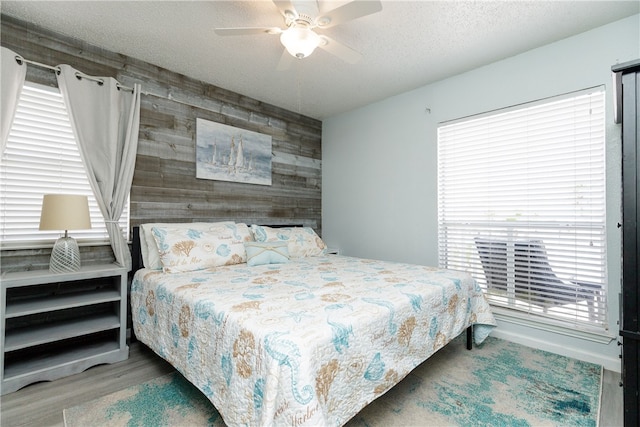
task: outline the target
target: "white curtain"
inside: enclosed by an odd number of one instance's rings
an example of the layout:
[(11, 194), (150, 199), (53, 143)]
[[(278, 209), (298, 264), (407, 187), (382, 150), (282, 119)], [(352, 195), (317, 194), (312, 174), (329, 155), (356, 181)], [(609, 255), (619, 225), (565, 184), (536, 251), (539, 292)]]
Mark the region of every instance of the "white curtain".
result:
[(136, 84), (133, 89), (133, 93), (129, 90), (121, 90), (118, 81), (108, 77), (88, 77), (67, 65), (59, 65), (60, 71), (57, 75), (59, 87), (65, 101), (79, 149), (92, 188), (105, 220), (116, 262), (124, 267), (131, 268), (131, 255), (118, 223), (129, 193), (133, 177), (138, 141), (140, 102), (140, 85)]
[(2, 137), (0, 149), (0, 155), (4, 152), (21, 91), (24, 84), (27, 66), (23, 62), (19, 62), (15, 59), (21, 57), (6, 47), (2, 47), (0, 53), (1, 86), (0, 90), (1, 106), (0, 104), (1, 118), (1, 127)]

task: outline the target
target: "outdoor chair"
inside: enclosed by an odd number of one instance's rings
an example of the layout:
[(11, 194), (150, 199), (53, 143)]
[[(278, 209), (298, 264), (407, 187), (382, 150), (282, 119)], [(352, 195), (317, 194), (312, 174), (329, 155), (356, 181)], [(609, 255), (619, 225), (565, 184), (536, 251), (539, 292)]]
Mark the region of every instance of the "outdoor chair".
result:
[[(581, 281), (568, 281), (562, 280), (552, 271), (543, 240), (513, 240), (513, 288), (516, 299), (527, 301), (543, 308), (545, 314), (549, 307), (570, 304), (582, 301), (587, 301), (590, 319), (594, 317), (595, 300), (601, 296), (603, 287), (599, 284)], [(475, 243), (485, 275), (488, 289), (494, 289), (508, 294), (508, 274), (507, 241), (480, 237), (475, 237)]]

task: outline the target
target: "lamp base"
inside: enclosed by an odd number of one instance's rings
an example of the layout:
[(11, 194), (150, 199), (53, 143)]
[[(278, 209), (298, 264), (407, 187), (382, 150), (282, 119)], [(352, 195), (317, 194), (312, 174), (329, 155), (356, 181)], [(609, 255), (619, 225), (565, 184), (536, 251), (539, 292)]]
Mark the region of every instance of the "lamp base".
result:
[(76, 240), (71, 237), (60, 237), (55, 243), (51, 253), (50, 264), (49, 270), (54, 273), (74, 272), (79, 270), (81, 265), (80, 258), (80, 252)]

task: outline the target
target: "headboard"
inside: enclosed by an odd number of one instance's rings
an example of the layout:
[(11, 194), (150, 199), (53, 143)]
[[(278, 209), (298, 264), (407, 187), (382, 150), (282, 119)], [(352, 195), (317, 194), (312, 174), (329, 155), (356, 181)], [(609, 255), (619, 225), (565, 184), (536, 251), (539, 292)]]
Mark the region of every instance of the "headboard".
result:
[[(135, 225), (132, 229), (132, 243), (131, 247), (132, 257), (132, 269), (131, 274), (133, 274), (140, 269), (145, 267), (144, 266), (142, 255), (141, 245), (140, 238), (140, 227)], [(260, 224), (266, 226), (273, 228), (300, 227), (305, 226), (301, 224)]]
[(140, 226), (134, 226), (132, 230), (132, 244), (131, 248), (132, 256), (132, 274), (144, 267), (140, 239)]

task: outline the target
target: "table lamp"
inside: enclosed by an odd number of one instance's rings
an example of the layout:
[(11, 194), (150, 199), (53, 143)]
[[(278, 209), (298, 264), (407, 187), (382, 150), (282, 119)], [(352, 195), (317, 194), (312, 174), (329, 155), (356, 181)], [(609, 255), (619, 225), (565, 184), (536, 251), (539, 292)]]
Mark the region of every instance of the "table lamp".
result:
[(54, 273), (74, 272), (80, 270), (80, 253), (76, 240), (68, 236), (68, 230), (91, 229), (91, 224), (87, 196), (77, 195), (48, 194), (43, 196), (43, 200), (39, 230), (65, 230), (64, 237), (60, 237), (55, 243), (51, 253), (49, 270)]

